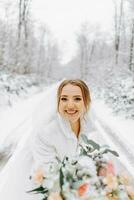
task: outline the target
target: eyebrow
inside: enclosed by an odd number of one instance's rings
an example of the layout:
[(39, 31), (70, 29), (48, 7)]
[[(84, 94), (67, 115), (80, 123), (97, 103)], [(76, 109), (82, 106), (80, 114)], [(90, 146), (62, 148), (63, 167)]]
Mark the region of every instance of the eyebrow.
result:
[(75, 95), (72, 97), (83, 97), (80, 95)]
[[(83, 97), (80, 95), (75, 95), (72, 97)], [(61, 97), (68, 97), (68, 95), (61, 95)]]

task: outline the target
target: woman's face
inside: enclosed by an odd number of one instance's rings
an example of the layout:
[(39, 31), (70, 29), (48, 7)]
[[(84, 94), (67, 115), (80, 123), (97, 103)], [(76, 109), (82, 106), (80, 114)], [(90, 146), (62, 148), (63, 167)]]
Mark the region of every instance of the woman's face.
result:
[(59, 104), (59, 112), (61, 115), (63, 117), (69, 120), (71, 122), (69, 123), (74, 123), (78, 121), (83, 115), (86, 109), (84, 103), (81, 88), (78, 86), (74, 86), (76, 85), (67, 84), (69, 85), (64, 86), (61, 93)]

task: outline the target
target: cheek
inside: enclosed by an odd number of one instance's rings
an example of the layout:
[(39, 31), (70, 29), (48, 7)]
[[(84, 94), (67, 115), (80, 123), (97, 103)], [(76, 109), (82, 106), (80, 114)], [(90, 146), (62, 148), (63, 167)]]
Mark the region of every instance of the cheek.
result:
[(58, 107), (59, 113), (63, 113), (64, 111), (64, 104), (63, 103), (59, 103), (59, 109)]
[(79, 108), (81, 111), (85, 111), (86, 110), (84, 102), (82, 102), (79, 104)]

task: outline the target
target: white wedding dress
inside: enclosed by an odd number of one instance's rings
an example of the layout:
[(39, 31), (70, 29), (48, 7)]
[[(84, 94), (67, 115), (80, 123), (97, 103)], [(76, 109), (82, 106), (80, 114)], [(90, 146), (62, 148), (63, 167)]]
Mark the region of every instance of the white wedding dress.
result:
[[(47, 162), (54, 162), (54, 155), (58, 156), (61, 160), (66, 154), (70, 157), (75, 156), (77, 153), (78, 140), (76, 138), (71, 132), (71, 130), (67, 122), (62, 119), (57, 112), (57, 106), (56, 108), (57, 102), (56, 97), (57, 93), (57, 89), (59, 85), (59, 83), (55, 84), (48, 90), (44, 93), (44, 96), (38, 107), (33, 114), (33, 118), (31, 120), (31, 125), (20, 141), (14, 153), (0, 174), (0, 200), (37, 200), (41, 198), (36, 195), (27, 193), (27, 192), (35, 187), (33, 181), (29, 178), (34, 172), (38, 166), (43, 166), (47, 169)], [(90, 134), (90, 138), (93, 139), (98, 138), (95, 130), (94, 123), (95, 118), (93, 116), (91, 111), (87, 116), (88, 123), (84, 123), (84, 119), (82, 122), (82, 134)], [(46, 144), (46, 148), (48, 142), (52, 144), (48, 146), (48, 149), (44, 149), (43, 144)], [(55, 146), (56, 150), (52, 147)]]

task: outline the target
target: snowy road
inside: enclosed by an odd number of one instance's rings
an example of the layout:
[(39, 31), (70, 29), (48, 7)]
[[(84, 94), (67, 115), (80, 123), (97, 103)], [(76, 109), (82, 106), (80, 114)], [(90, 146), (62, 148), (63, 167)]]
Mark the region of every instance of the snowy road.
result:
[(20, 139), (25, 133), (31, 125), (32, 114), (36, 107), (42, 99), (43, 97), (43, 92), (42, 92), (32, 96), (32, 97), (26, 100), (24, 100), (14, 106), (10, 108), (8, 108), (4, 111), (0, 113), (0, 160), (2, 156), (3, 158), (2, 154), (6, 155), (9, 154), (9, 151), (13, 151), (16, 145)]
[[(42, 93), (35, 95), (31, 98), (20, 103), (15, 107), (9, 110), (2, 115), (2, 112), (0, 115), (0, 121), (2, 122), (0, 125), (0, 129), (3, 131), (0, 133), (0, 137), (3, 139), (0, 142), (0, 150), (5, 147), (7, 148), (7, 152), (3, 152), (3, 156), (5, 154), (9, 154), (9, 151), (14, 150), (16, 144), (17, 144), (23, 134), (27, 131), (28, 131), (32, 114), (35, 108), (41, 100), (43, 95), (43, 93)], [(120, 157), (119, 157), (121, 164), (122, 162), (133, 177), (134, 177), (134, 152), (132, 148), (127, 144), (117, 132), (109, 127), (104, 121), (99, 118), (97, 118), (95, 124), (98, 130), (103, 136), (104, 137), (107, 144), (108, 144), (119, 153)], [(7, 158), (3, 159), (1, 155), (0, 165), (0, 169), (4, 166), (7, 160)], [(14, 148), (11, 148), (11, 143), (15, 144), (14, 145)]]

